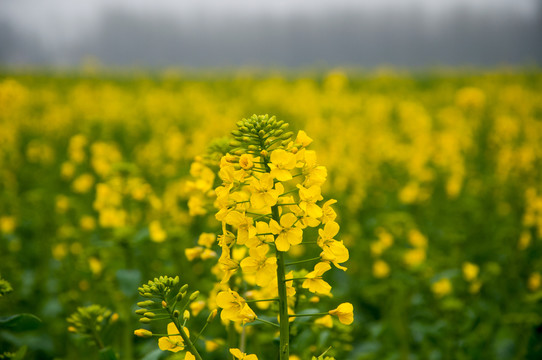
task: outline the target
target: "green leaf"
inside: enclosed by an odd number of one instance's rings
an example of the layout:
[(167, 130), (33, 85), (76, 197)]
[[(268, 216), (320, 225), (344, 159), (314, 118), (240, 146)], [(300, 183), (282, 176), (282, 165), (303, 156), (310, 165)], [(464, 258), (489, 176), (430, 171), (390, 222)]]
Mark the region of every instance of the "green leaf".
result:
[(0, 318), (0, 329), (4, 329), (14, 331), (26, 331), (33, 330), (41, 326), (41, 320), (37, 317), (31, 314), (27, 314), (23, 313), (7, 317)]
[(117, 360), (117, 358), (114, 351), (109, 347), (107, 347), (105, 348), (100, 350), (99, 353), (99, 359), (102, 360)]

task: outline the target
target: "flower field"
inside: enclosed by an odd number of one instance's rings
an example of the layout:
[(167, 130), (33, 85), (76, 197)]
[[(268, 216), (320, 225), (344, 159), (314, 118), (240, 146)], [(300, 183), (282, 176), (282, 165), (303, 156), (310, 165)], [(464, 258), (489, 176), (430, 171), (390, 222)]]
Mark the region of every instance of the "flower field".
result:
[[(203, 359), (327, 359), (542, 359), (542, 73), (527, 70), (520, 72), (405, 74), (386, 72), (371, 75), (335, 71), (304, 76), (242, 73), (227, 75), (166, 73), (158, 75), (34, 74), (0, 74), (0, 357), (47, 359), (192, 359), (196, 348)], [(18, 325), (6, 318), (18, 314), (33, 314), (34, 324)], [(146, 303), (152, 292), (164, 302)], [(175, 290), (173, 296), (156, 293), (163, 288)], [(157, 314), (166, 310), (173, 322)], [(177, 302), (187, 310), (175, 313)]]

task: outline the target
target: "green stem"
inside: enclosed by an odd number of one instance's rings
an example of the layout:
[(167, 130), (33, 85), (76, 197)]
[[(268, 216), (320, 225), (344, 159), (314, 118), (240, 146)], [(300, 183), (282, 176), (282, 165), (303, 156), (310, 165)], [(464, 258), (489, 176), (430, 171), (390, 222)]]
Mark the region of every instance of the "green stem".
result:
[(290, 314), (289, 317), (303, 317), (320, 316), (324, 316), (330, 314), (326, 312), (327, 313), (321, 313), (303, 314)]
[(312, 258), (298, 261), (287, 263), (286, 262), (285, 266), (290, 266), (304, 263), (309, 262), (316, 261), (314, 260), (319, 260), (322, 258), (320, 257), (314, 257), (316, 258)]
[(277, 298), (270, 298), (268, 299), (260, 299), (246, 300), (246, 303), (263, 302), (268, 301), (279, 301), (279, 299)]
[(271, 325), (275, 327), (280, 327), (279, 325), (269, 321), (258, 318), (256, 318), (256, 320), (266, 324)]
[(178, 318), (174, 316), (173, 315), (169, 308), (167, 308), (167, 310), (170, 315), (170, 317), (177, 328), (179, 332), (180, 336), (181, 336), (188, 351), (194, 355), (195, 359), (198, 360), (202, 360), (201, 356), (190, 339), (185, 332), (183, 328), (180, 324)]
[[(278, 250), (276, 251), (277, 265), (277, 282), (279, 299), (280, 345), (279, 353), (280, 355), (280, 360), (289, 360), (289, 322), (286, 287), (285, 276), (285, 267), (284, 252)], [(279, 221), (279, 213), (278, 208), (275, 204), (272, 209), (273, 217), (275, 221)]]
[[(287, 296), (285, 277), (285, 265), (284, 252), (276, 250), (277, 266), (277, 284), (279, 300), (279, 317), (280, 337), (279, 360), (289, 360), (289, 322)], [(280, 223), (279, 207), (275, 204), (272, 208), (272, 218), (276, 221)], [(260, 139), (260, 146), (267, 151), (278, 139), (265, 146), (264, 141)], [(263, 161), (266, 171), (270, 172), (270, 170), (267, 157), (262, 156), (260, 161)]]

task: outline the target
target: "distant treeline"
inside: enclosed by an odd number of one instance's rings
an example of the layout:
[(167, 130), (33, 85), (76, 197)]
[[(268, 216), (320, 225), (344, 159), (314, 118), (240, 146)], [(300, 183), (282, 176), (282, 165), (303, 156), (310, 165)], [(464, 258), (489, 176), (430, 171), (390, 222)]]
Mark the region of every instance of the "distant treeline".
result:
[(404, 67), (415, 67), (445, 65), (465, 65), (484, 66), (542, 64), (542, 5), (532, 17), (509, 14), (486, 14), (466, 12), (458, 9), (437, 21), (428, 18), (418, 11), (395, 13), (391, 12), (371, 14), (354, 11), (334, 11), (324, 16), (256, 17), (239, 16), (211, 20), (207, 18), (179, 20), (173, 16), (145, 16), (119, 10), (111, 10), (105, 13), (95, 31), (88, 32), (72, 43), (60, 43), (52, 48), (44, 46), (39, 40), (6, 21), (0, 23), (0, 63), (6, 65), (20, 64), (77, 66), (85, 57), (94, 56), (105, 65), (113, 66), (134, 65), (155, 67), (174, 66), (207, 67), (234, 66), (284, 66), (291, 67), (348, 65), (370, 67), (386, 64)]

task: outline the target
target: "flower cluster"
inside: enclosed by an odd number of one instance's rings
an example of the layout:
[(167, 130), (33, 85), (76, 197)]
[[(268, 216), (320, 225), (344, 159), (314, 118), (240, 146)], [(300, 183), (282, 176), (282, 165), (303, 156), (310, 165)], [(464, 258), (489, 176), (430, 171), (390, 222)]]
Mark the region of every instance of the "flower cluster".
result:
[[(318, 164), (316, 153), (308, 148), (313, 140), (303, 131), (299, 131), (294, 140), (292, 132), (287, 132), (288, 124), (273, 117), (254, 115), (237, 123), (238, 129), (232, 132), (234, 139), (231, 143), (233, 149), (221, 158), (218, 176), (221, 182), (215, 189), (216, 219), (221, 222), (222, 234), (217, 237), (221, 255), (218, 261), (222, 285), (227, 288), (217, 294), (216, 303), (222, 309), (221, 318), (243, 324), (258, 319), (257, 315), (235, 288), (236, 281), (232, 281), (234, 275), (252, 287), (251, 295), (258, 304), (268, 301), (279, 303), (279, 320), (281, 324), (297, 316), (291, 307), (298, 288), (292, 284), (300, 279), (301, 288), (318, 295), (329, 295), (332, 287), (324, 278), (324, 274), (334, 266), (342, 270), (347, 270), (342, 264), (349, 259), (349, 253), (343, 242), (336, 239), (340, 228), (336, 220), (337, 215), (332, 207), (336, 200), (324, 201), (321, 188), (327, 177), (327, 168)], [(305, 246), (320, 247), (319, 256), (286, 264), (286, 259), (305, 253)], [(353, 308), (344, 304), (339, 311), (330, 311), (344, 323), (351, 323), (353, 319)], [(286, 266), (313, 262), (312, 270), (285, 271)], [(305, 238), (305, 229), (316, 228), (317, 238)], [(258, 306), (266, 310), (269, 305)], [(343, 315), (346, 308), (348, 315)]]

